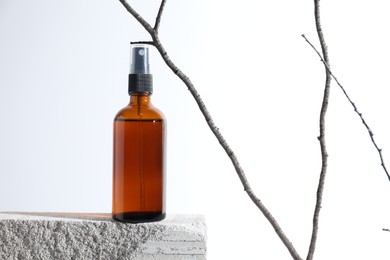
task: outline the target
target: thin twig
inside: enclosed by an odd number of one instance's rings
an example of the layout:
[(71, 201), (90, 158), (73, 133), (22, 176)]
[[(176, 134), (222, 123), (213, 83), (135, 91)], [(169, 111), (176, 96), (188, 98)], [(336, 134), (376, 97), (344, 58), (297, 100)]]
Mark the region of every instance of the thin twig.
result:
[(129, 43), (134, 44), (146, 44), (154, 46), (154, 42), (152, 41), (133, 41)]
[(381, 230), (388, 232), (390, 232), (390, 229), (384, 228)]
[(163, 13), (166, 2), (166, 0), (162, 0), (161, 3), (158, 13), (156, 17), (154, 29), (156, 32), (157, 34), (158, 32), (161, 21), (161, 18)]
[[(318, 232), (319, 220), (320, 212), (322, 205), (322, 199), (327, 169), (328, 155), (326, 147), (325, 130), (325, 116), (327, 111), (328, 105), (330, 88), (331, 76), (328, 69), (325, 69), (326, 76), (324, 93), (322, 105), (320, 115), (320, 135), (318, 139), (320, 143), (321, 151), (322, 164), (317, 193), (316, 203), (313, 218), (313, 226), (311, 239), (309, 248), (306, 260), (312, 260), (314, 255), (317, 240)], [(321, 44), (322, 52), (326, 63), (329, 67), (329, 59), (328, 55), (327, 48), (322, 30), (320, 16), (320, 0), (314, 0), (314, 8), (316, 28), (319, 40)]]
[(379, 148), (374, 138), (374, 134), (373, 132), (368, 125), (363, 117), (362, 113), (359, 112), (356, 105), (351, 99), (344, 88), (330, 69), (327, 63), (323, 60), (322, 56), (314, 46), (306, 37), (304, 34), (302, 36), (306, 41), (314, 50), (320, 58), (322, 63), (323, 63), (337, 84), (341, 89), (348, 100), (353, 107), (354, 111), (357, 113), (361, 120), (363, 124), (366, 128), (373, 144), (378, 152), (380, 159), (382, 168), (383, 168), (389, 181), (390, 181), (390, 175), (385, 165), (384, 160), (382, 154), (382, 149)]
[[(154, 45), (159, 52), (164, 61), (177, 77), (179, 77), (187, 87), (194, 98), (208, 125), (211, 130), (230, 159), (245, 190), (250, 198), (263, 214), (272, 226), (277, 234), (292, 256), (296, 260), (302, 260), (294, 247), (290, 241), (286, 236), (278, 223), (262, 202), (254, 193), (250, 186), (245, 174), (236, 156), (222, 135), (219, 129), (215, 124), (203, 101), (190, 79), (173, 63), (159, 39), (158, 34), (158, 30), (151, 28), (149, 24), (124, 0), (118, 0), (122, 3), (129, 13), (133, 15), (149, 33), (153, 39)], [(158, 17), (162, 15), (163, 8), (160, 7)], [(165, 0), (163, 0), (161, 6), (165, 5)], [(157, 28), (159, 23), (157, 18), (156, 20)]]
[(126, 2), (126, 0), (119, 0), (129, 13), (142, 25), (149, 34), (153, 34), (154, 32), (154, 30), (147, 21)]

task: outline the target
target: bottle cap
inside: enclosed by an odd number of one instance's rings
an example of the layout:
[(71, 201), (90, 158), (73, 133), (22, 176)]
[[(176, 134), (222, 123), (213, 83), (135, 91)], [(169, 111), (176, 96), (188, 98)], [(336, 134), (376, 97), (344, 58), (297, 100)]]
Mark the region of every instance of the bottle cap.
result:
[(131, 44), (131, 61), (129, 79), (129, 86), (128, 90), (129, 94), (134, 93), (153, 93), (153, 85), (152, 74), (150, 73), (149, 58), (149, 46), (146, 44)]

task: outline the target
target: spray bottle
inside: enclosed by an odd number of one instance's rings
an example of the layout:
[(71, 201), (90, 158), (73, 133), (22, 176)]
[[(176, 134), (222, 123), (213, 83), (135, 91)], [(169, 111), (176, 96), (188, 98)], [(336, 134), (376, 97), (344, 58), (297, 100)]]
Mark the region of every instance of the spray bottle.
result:
[(113, 162), (113, 194), (112, 215), (113, 219), (124, 222), (147, 222), (165, 219), (165, 127), (165, 119), (162, 113), (151, 104), (151, 97), (153, 90), (153, 80), (149, 64), (149, 50), (148, 45), (140, 44), (131, 44), (131, 62), (128, 86), (128, 93), (130, 97), (130, 103), (118, 112), (114, 119)]

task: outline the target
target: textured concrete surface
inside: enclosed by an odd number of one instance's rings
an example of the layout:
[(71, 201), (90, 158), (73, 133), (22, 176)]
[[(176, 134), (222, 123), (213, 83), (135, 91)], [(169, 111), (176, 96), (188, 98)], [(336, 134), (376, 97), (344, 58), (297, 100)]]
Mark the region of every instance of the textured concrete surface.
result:
[(206, 228), (205, 219), (198, 215), (172, 215), (159, 222), (136, 224), (126, 224), (112, 221), (110, 214), (43, 213), (0, 212), (0, 259), (39, 259), (43, 260), (50, 259), (127, 259), (150, 260), (206, 260)]

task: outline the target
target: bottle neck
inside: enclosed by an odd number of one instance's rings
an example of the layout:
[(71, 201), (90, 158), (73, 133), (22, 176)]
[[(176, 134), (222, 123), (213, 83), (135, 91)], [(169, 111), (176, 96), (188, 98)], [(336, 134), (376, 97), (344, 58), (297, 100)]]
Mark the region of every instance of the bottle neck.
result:
[(130, 106), (147, 106), (151, 105), (151, 94), (149, 93), (131, 93), (130, 96)]

